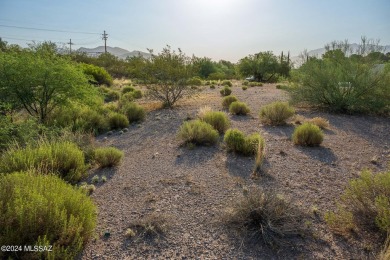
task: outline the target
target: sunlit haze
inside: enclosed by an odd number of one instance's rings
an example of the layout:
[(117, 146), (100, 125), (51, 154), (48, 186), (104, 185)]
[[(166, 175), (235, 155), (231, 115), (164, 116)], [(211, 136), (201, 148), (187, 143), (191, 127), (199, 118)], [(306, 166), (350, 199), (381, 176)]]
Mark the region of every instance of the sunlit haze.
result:
[(103, 45), (101, 34), (105, 29), (108, 34), (107, 46), (125, 48), (130, 51), (136, 50), (145, 51), (148, 47), (158, 52), (167, 44), (175, 48), (181, 48), (187, 55), (206, 56), (216, 60), (223, 59), (235, 62), (247, 55), (262, 51), (271, 50), (276, 54), (289, 51), (295, 56), (305, 49), (310, 50), (320, 48), (330, 41), (348, 39), (350, 43), (359, 42), (361, 35), (380, 40), (383, 45), (390, 45), (390, 1), (386, 0), (336, 0), (323, 1), (303, 0), (290, 1), (286, 0), (273, 1), (269, 0), (157, 0), (132, 1), (118, 0), (105, 1), (89, 0), (81, 1), (71, 0), (63, 1), (41, 0), (1, 0), (0, 5), (0, 37), (10, 43), (16, 43), (24, 46), (32, 40), (39, 41), (49, 40), (60, 44), (69, 42), (71, 38), (75, 49), (82, 47), (95, 47)]

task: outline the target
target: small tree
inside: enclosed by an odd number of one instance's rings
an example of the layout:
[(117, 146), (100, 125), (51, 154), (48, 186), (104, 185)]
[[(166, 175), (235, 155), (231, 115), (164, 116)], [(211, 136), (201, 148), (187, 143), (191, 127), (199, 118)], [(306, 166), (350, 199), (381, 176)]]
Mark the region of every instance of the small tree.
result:
[(145, 83), (148, 90), (148, 94), (151, 98), (159, 100), (163, 102), (166, 107), (171, 107), (180, 99), (184, 97), (193, 95), (198, 90), (188, 85), (187, 82), (193, 75), (192, 66), (192, 60), (189, 58), (179, 49), (177, 53), (171, 50), (170, 46), (167, 46), (162, 52), (157, 55), (153, 54), (152, 50), (150, 51), (152, 55), (150, 59), (146, 60), (144, 72), (141, 76)]
[(40, 121), (45, 121), (48, 115), (57, 107), (70, 102), (71, 100), (82, 99), (89, 95), (86, 94), (94, 90), (88, 86), (87, 80), (81, 69), (70, 61), (57, 55), (52, 49), (50, 44), (43, 45), (32, 50), (24, 50), (20, 52), (0, 52), (0, 101), (12, 105), (12, 109), (18, 109), (23, 108), (31, 115), (39, 118)]

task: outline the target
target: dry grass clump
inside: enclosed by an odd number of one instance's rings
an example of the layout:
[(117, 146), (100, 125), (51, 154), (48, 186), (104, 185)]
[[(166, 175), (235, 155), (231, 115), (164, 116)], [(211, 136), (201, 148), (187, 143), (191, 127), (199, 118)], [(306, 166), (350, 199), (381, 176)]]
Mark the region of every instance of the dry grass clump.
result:
[(272, 192), (265, 192), (259, 189), (249, 189), (243, 197), (231, 206), (224, 217), (226, 224), (242, 232), (244, 236), (252, 239), (265, 241), (264, 242), (269, 245), (274, 246), (282, 245), (285, 239), (289, 237), (298, 235), (301, 233), (300, 222), (301, 217), (294, 208), (294, 205), (286, 201)]
[(256, 150), (255, 165), (254, 170), (252, 176), (255, 177), (260, 173), (261, 173), (262, 168), (265, 157), (265, 142), (264, 138), (260, 138), (260, 140), (258, 143), (257, 152)]
[(307, 146), (319, 146), (322, 142), (324, 137), (323, 133), (319, 127), (310, 123), (307, 122), (295, 128), (293, 135), (292, 136), (292, 137), (294, 144), (298, 145)]
[(289, 106), (287, 102), (274, 102), (261, 108), (259, 115), (260, 119), (261, 122), (265, 124), (274, 125), (282, 125), (286, 123), (286, 120), (295, 114), (295, 110), (291, 107)]
[(200, 108), (199, 109), (197, 115), (197, 117), (201, 119), (202, 118), (206, 115), (205, 114), (209, 113), (209, 112), (213, 111), (211, 107), (207, 106), (205, 106)]
[(142, 219), (134, 221), (135, 222), (130, 223), (130, 227), (125, 234), (129, 237), (134, 237), (136, 236), (140, 238), (149, 239), (159, 238), (165, 234), (169, 230), (168, 219), (169, 219), (167, 215), (154, 212), (150, 215)]
[(216, 130), (209, 124), (200, 120), (194, 120), (188, 121), (183, 123), (183, 124), (180, 128), (178, 133), (178, 137), (186, 143), (191, 143), (201, 145), (212, 145), (218, 142), (219, 135), (217, 130)]
[(307, 121), (309, 122), (321, 128), (321, 129), (325, 129), (329, 127), (329, 121), (324, 118), (320, 117), (315, 117)]

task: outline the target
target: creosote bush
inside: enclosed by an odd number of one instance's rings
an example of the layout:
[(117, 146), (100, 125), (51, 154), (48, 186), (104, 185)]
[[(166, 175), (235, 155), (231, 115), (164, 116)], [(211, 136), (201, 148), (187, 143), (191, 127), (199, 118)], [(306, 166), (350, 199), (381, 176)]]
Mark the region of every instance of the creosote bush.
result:
[(224, 218), (226, 224), (242, 232), (245, 237), (256, 240), (260, 240), (271, 246), (280, 246), (285, 244), (287, 238), (297, 236), (301, 233), (302, 230), (300, 221), (301, 217), (294, 208), (294, 205), (283, 199), (275, 193), (265, 192), (259, 189), (250, 189), (242, 198), (235, 202), (233, 204), (228, 210)]
[(127, 117), (125, 115), (118, 113), (113, 112), (111, 113), (110, 113), (108, 118), (109, 124), (111, 129), (121, 129), (126, 127), (129, 125), (129, 121)]
[(132, 94), (135, 99), (139, 99), (143, 97), (142, 91), (140, 90), (136, 90), (132, 92)]
[(229, 151), (233, 151), (240, 154), (245, 155), (252, 155), (256, 154), (259, 143), (260, 143), (263, 147), (265, 142), (264, 140), (259, 134), (255, 133), (251, 135), (245, 136), (240, 130), (234, 129), (231, 129), (227, 130), (224, 137), (224, 141), (226, 144)]
[[(334, 212), (326, 212), (325, 219), (328, 224), (335, 232), (344, 233), (352, 229), (356, 226), (367, 227), (376, 227), (380, 232), (390, 234), (390, 171), (381, 173), (373, 174), (369, 170), (364, 170), (359, 178), (351, 180), (349, 184), (341, 197), (340, 203), (337, 210)], [(345, 216), (349, 216), (349, 221), (345, 221)]]
[(292, 137), (294, 144), (298, 145), (307, 146), (319, 146), (322, 142), (324, 137), (323, 133), (319, 127), (310, 123), (307, 122), (295, 128), (293, 135), (292, 136)]
[(214, 111), (210, 111), (205, 113), (199, 118), (203, 121), (209, 124), (216, 130), (221, 134), (222, 134), (229, 128), (230, 124), (229, 120), (227, 116), (224, 112)]
[(250, 111), (249, 107), (243, 102), (235, 101), (231, 103), (229, 107), (229, 111), (231, 114), (238, 115), (247, 115)]
[[(17, 255), (18, 259), (75, 259), (78, 254), (93, 234), (94, 229), (96, 225), (96, 208), (91, 200), (82, 189), (73, 187), (57, 177), (52, 175), (38, 175), (27, 173), (14, 173), (0, 176), (0, 198), (2, 209), (0, 212), (0, 245), (18, 245), (22, 246), (26, 245), (53, 246), (51, 252), (47, 251), (39, 252), (24, 252), (21, 250)], [(0, 251), (0, 258), (5, 259), (14, 258), (16, 253), (10, 252)]]
[(295, 110), (291, 107), (285, 102), (274, 102), (272, 103), (267, 105), (261, 108), (259, 115), (260, 119), (261, 122), (265, 124), (274, 125), (282, 125), (286, 123), (286, 120), (295, 114)]
[(77, 145), (68, 141), (61, 142), (55, 142), (51, 143), (47, 142), (42, 142), (37, 146), (29, 145), (24, 148), (15, 147), (4, 152), (0, 159), (0, 172), (5, 173), (10, 173), (20, 171), (27, 171), (31, 170), (43, 174), (49, 174), (53, 173), (58, 175), (65, 180), (73, 183), (76, 182), (86, 175), (86, 166), (83, 152), (79, 149)]
[(107, 167), (111, 167), (119, 165), (124, 155), (124, 153), (118, 149), (113, 147), (103, 147), (95, 149), (95, 160), (99, 167), (103, 168)]
[(226, 109), (228, 109), (231, 103), (237, 101), (238, 101), (237, 97), (236, 97), (233, 95), (229, 95), (225, 97), (224, 97), (222, 101), (222, 106)]
[(124, 113), (127, 117), (130, 123), (143, 121), (145, 119), (146, 115), (145, 109), (139, 105), (133, 102), (129, 102), (131, 103), (126, 104), (122, 109)]
[(227, 96), (231, 94), (232, 91), (230, 87), (225, 86), (224, 88), (220, 90), (220, 94), (223, 96)]
[(200, 145), (212, 145), (217, 143), (219, 135), (217, 131), (209, 124), (200, 120), (194, 120), (188, 121), (183, 123), (179, 130), (178, 137), (186, 143), (192, 143)]

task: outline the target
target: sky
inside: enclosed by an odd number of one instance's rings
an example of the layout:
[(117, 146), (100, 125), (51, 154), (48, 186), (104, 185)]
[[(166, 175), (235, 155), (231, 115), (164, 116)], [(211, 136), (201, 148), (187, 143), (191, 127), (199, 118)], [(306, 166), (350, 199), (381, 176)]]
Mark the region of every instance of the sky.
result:
[(24, 46), (33, 40), (37, 42), (46, 41), (56, 42), (61, 45), (72, 39), (74, 49), (81, 47), (95, 47), (105, 45), (100, 36), (105, 30), (108, 35), (107, 45), (131, 50), (147, 51), (147, 47), (157, 53), (168, 44), (174, 49), (179, 48), (189, 56), (193, 54), (199, 57), (209, 57), (217, 61), (221, 59), (236, 62), (245, 56), (263, 51), (273, 51), (277, 56), (282, 51), (290, 51), (291, 56), (298, 56), (304, 49), (311, 50), (321, 48), (330, 41), (348, 39), (350, 43), (358, 43), (362, 35), (372, 39), (380, 39), (381, 45), (390, 45), (390, 0), (181, 0), (61, 0), (0, 0), (0, 37), (9, 43), (14, 43)]

